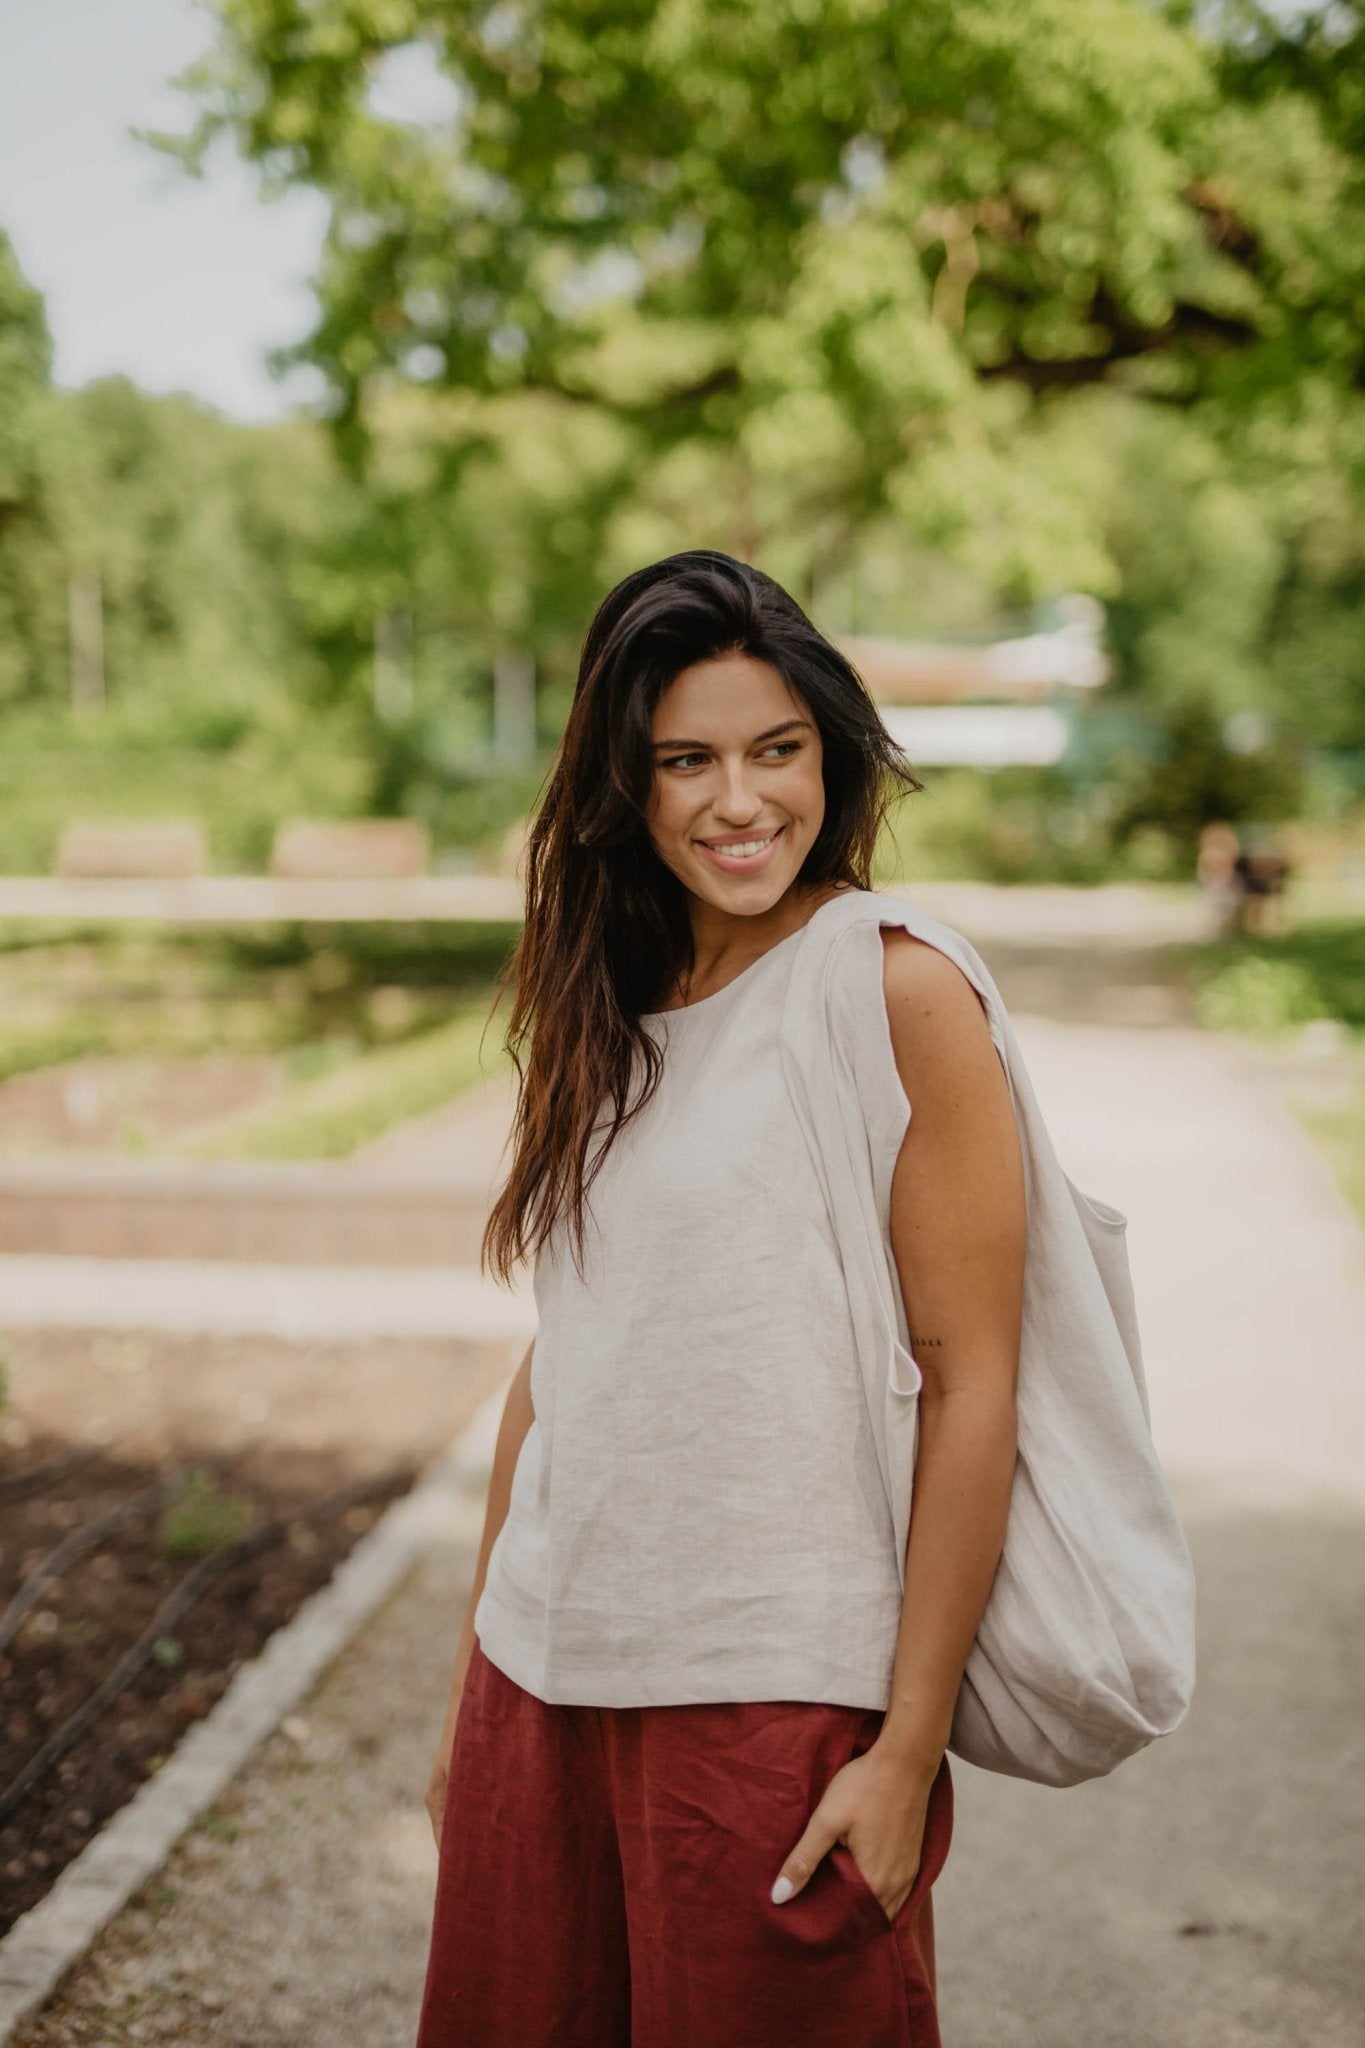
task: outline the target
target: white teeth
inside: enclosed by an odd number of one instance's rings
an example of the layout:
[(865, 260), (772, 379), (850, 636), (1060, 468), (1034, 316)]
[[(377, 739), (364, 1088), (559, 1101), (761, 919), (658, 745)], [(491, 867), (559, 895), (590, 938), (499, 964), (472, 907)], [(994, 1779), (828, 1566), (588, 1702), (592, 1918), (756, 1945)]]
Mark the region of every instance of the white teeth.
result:
[(722, 846), (715, 846), (712, 850), (730, 857), (748, 857), (762, 850), (770, 843), (770, 839), (749, 842), (726, 844)]

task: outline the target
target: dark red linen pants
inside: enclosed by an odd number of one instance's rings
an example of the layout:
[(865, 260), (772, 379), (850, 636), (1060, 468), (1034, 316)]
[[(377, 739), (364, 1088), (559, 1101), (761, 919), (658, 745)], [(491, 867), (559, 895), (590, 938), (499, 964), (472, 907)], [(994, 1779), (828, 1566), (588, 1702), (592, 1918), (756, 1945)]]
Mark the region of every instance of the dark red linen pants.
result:
[(416, 2048), (938, 2048), (931, 1888), (947, 1857), (952, 1829), (952, 1785), (946, 1756), (931, 1791), (919, 1872), (907, 1901), (891, 1921), (843, 1843), (830, 1850), (800, 1893), (779, 1907), (770, 1901), (771, 1884), (835, 1771), (874, 1741), (884, 1717), (875, 1709), (790, 1701), (611, 1708), (546, 1704), (513, 1682), (475, 1645), (458, 1714), (442, 1829), (433, 1929)]

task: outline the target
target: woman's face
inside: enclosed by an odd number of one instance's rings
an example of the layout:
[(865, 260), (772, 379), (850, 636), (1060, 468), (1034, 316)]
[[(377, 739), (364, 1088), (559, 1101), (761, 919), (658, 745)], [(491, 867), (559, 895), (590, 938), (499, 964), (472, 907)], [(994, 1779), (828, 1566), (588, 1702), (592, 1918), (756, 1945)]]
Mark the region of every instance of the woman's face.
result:
[(659, 699), (650, 725), (654, 751), (654, 782), (646, 820), (654, 849), (692, 896), (719, 910), (736, 915), (757, 915), (773, 907), (793, 882), (820, 829), (825, 810), (821, 736), (809, 711), (772, 666), (740, 652), (697, 663), (679, 673)]

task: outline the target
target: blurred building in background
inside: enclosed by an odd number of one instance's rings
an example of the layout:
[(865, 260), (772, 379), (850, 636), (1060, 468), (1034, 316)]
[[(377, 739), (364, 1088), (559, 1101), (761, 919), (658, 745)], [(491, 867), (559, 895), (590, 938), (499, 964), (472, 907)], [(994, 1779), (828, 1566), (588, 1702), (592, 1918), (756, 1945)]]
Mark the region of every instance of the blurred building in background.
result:
[(1108, 680), (1111, 668), (1102, 643), (1105, 609), (1094, 597), (1070, 593), (1039, 609), (1034, 630), (1014, 637), (958, 642), (921, 642), (848, 635), (839, 642), (882, 707), (885, 723), (913, 761), (924, 766), (1048, 766), (1062, 761), (1071, 742), (1073, 705)]

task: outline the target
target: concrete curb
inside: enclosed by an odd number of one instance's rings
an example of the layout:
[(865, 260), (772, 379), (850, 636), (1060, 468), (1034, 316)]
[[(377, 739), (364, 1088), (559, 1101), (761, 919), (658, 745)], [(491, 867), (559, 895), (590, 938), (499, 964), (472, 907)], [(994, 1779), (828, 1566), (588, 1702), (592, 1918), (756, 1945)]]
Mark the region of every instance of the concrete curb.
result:
[(0, 1944), (0, 2048), (11, 2040), (18, 2025), (41, 2008), (63, 1977), (140, 1887), (161, 1868), (177, 1841), (358, 1633), (366, 1620), (420, 1559), (440, 1542), (476, 1551), (484, 1523), (481, 1499), (506, 1393), (506, 1381), (483, 1403), (448, 1450), (430, 1463), (410, 1493), (392, 1504), (332, 1576), (239, 1672), (210, 1714), (187, 1732), (166, 1764), (109, 1820), (38, 1903), (18, 1919)]

